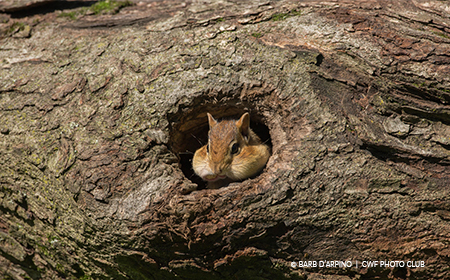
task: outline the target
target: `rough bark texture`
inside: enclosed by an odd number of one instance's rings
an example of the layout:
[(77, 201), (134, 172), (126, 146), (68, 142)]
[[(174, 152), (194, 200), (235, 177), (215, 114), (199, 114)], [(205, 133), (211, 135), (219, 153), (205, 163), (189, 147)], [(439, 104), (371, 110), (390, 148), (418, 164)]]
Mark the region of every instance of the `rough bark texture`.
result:
[[(49, 9), (47, 1), (39, 1), (45, 13), (3, 6), (1, 15), (0, 70), (0, 273), (6, 279), (368, 279), (450, 279), (450, 167), (450, 3), (446, 1), (309, 1), (144, 1), (107, 13), (94, 14), (78, 7), (62, 12)], [(218, 189), (206, 189), (192, 173), (188, 158), (205, 140), (207, 129), (206, 111), (217, 117), (236, 117), (248, 110), (256, 130), (272, 143), (272, 156), (261, 176)], [(355, 261), (424, 261), (425, 267), (355, 267)], [(353, 267), (331, 267), (292, 268), (291, 261), (353, 261)]]

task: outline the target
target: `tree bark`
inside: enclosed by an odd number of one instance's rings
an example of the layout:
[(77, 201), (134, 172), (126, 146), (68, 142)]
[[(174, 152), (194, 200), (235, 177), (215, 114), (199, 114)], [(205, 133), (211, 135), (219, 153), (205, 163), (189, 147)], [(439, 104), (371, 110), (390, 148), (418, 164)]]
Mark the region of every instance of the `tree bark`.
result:
[[(93, 15), (89, 8), (72, 6), (63, 12), (51, 9), (53, 3), (40, 3), (46, 12), (1, 6), (0, 92), (0, 275), (7, 279), (369, 279), (449, 279), (450, 239), (450, 6), (448, 1), (219, 1), (148, 1)], [(250, 113), (254, 130), (271, 146), (272, 154), (264, 171), (258, 177), (210, 190), (193, 174), (190, 164), (191, 155), (207, 140), (207, 111), (217, 118), (239, 117), (244, 111)]]

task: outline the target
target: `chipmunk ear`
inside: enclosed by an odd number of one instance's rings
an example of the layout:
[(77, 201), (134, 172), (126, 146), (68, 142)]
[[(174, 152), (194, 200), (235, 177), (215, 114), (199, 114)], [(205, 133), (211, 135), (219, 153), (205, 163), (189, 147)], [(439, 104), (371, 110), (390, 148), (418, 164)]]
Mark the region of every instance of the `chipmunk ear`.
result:
[(248, 142), (249, 134), (250, 117), (248, 113), (244, 113), (241, 117), (236, 123), (236, 125), (239, 131), (245, 139)]
[(214, 127), (217, 123), (217, 119), (216, 121), (213, 116), (211, 114), (207, 113), (209, 125), (210, 129)]

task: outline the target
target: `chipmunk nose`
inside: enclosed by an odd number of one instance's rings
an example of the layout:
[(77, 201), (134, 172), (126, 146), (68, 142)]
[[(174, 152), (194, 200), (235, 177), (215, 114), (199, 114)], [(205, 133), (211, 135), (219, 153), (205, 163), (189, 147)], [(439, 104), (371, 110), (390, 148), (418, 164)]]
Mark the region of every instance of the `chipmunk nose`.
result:
[(223, 170), (223, 166), (219, 165), (215, 165), (212, 167), (212, 171), (215, 173), (213, 174), (221, 174)]

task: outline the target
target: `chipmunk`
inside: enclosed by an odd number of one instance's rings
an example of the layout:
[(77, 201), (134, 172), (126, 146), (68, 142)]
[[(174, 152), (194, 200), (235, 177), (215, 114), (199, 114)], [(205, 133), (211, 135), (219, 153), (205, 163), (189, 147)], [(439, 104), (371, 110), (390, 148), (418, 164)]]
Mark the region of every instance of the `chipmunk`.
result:
[(244, 180), (255, 175), (263, 169), (267, 162), (270, 155), (269, 147), (261, 142), (260, 138), (250, 129), (250, 117), (248, 113), (244, 113), (239, 120), (225, 120), (218, 122), (211, 114), (207, 113), (209, 125), (208, 143), (196, 151), (193, 158), (193, 168), (195, 173), (204, 180), (208, 182), (208, 187), (215, 187), (222, 186), (231, 182)]

